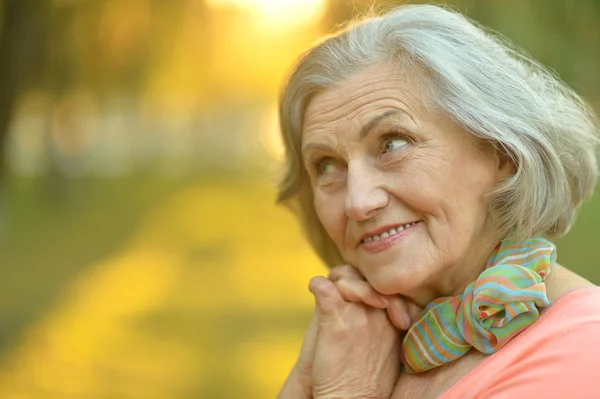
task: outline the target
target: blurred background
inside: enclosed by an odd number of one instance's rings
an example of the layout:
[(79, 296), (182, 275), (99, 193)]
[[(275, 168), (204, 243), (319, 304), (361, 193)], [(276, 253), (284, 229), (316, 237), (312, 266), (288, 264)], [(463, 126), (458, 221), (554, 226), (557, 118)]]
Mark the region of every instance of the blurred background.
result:
[[(281, 169), (281, 147), (277, 130), (276, 101), (279, 87), (293, 61), (310, 43), (368, 7), (372, 1), (320, 0), (0, 0), (0, 398), (274, 398), (294, 361), (313, 305), (306, 286), (310, 277), (326, 271), (306, 244), (292, 215), (274, 204), (276, 183)], [(455, 0), (448, 3), (492, 29), (506, 35), (560, 75), (600, 110), (600, 1)], [(596, 197), (584, 207), (573, 231), (559, 243), (559, 261), (600, 284), (600, 257), (597, 227), (600, 223), (600, 200)]]

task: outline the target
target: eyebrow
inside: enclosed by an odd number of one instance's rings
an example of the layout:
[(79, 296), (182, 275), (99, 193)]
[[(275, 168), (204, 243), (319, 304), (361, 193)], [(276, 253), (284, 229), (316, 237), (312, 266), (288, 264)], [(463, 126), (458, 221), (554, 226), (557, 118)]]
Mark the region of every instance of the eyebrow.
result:
[[(390, 116), (401, 113), (406, 114), (405, 112), (400, 110), (395, 109), (393, 110), (389, 110), (377, 116), (370, 121), (361, 128), (361, 131), (359, 136), (360, 140), (364, 139), (379, 123)], [(305, 153), (311, 150), (331, 151), (332, 149), (329, 145), (321, 143), (309, 143), (302, 148), (302, 153)]]
[(360, 134), (360, 140), (364, 139), (370, 132), (373, 129), (383, 120), (387, 118), (392, 115), (399, 113), (405, 113), (399, 110), (393, 109), (395, 110), (389, 110), (374, 118), (369, 122), (362, 127)]

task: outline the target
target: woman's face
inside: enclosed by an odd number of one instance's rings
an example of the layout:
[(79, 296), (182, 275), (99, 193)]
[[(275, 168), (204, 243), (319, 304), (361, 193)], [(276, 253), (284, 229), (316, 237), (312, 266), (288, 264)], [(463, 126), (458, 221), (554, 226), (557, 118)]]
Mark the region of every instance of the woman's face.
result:
[(418, 302), (427, 303), (435, 297), (455, 293), (478, 276), (497, 241), (488, 226), (485, 194), (511, 172), (511, 167), (498, 156), (492, 147), (478, 142), (446, 116), (426, 106), (415, 82), (407, 75), (386, 66), (375, 66), (367, 69), (336, 86), (316, 95), (309, 104), (305, 117), (302, 141), (304, 162), (314, 191), (314, 204), (320, 221), (337, 246), (345, 261), (358, 268), (373, 287), (383, 294), (403, 294)]

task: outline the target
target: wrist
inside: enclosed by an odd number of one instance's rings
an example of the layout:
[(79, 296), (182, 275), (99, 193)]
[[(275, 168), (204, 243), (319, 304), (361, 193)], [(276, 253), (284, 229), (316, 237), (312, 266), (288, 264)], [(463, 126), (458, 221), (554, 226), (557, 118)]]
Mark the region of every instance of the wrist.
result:
[(311, 399), (390, 399), (392, 394), (385, 394), (380, 392), (372, 391), (365, 390), (364, 388), (360, 389), (343, 389), (331, 390), (326, 391), (328, 392), (314, 392)]
[(358, 395), (355, 393), (335, 393), (337, 394), (324, 395), (326, 396), (315, 395), (313, 399), (390, 399), (391, 395)]
[(312, 388), (310, 384), (310, 376), (305, 376), (294, 367), (292, 370), (278, 396), (277, 395), (277, 399), (313, 399), (312, 394)]

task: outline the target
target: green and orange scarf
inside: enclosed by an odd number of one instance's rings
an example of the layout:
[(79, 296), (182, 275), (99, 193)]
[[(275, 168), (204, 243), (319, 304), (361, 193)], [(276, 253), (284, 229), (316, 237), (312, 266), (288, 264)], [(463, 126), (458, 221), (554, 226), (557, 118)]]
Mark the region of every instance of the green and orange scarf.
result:
[(490, 257), (485, 270), (476, 281), (469, 284), (462, 295), (438, 298), (429, 304), (422, 312), (417, 322), (412, 325), (403, 340), (403, 370), (408, 373), (418, 373), (432, 369), (460, 358), (472, 348), (486, 354), (495, 353), (514, 337), (537, 320), (539, 316), (539, 308), (549, 306), (544, 280), (555, 263), (555, 245), (540, 236), (523, 241), (502, 241)]

